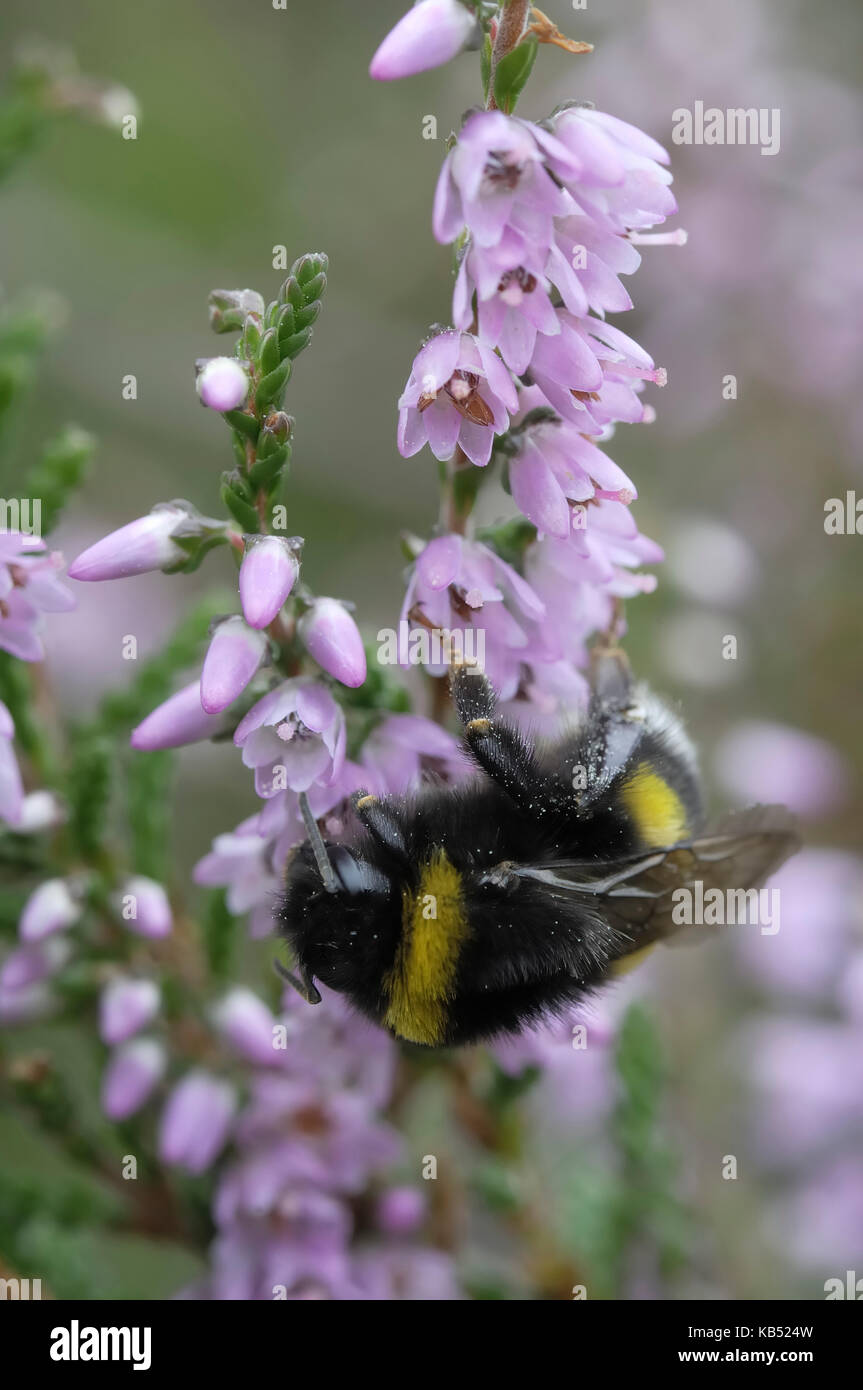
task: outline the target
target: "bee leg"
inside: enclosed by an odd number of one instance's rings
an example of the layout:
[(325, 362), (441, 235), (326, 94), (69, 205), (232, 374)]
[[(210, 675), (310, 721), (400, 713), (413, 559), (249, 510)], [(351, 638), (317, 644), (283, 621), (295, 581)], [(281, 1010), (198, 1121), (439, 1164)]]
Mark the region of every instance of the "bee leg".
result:
[(595, 645), (591, 652), (590, 683), (593, 703), (604, 709), (622, 711), (629, 709), (634, 703), (634, 681), (628, 659), (620, 647), (602, 642)]
[(468, 667), (458, 666), (453, 670), (452, 683), (453, 700), (464, 728), (466, 742), (471, 753), (486, 773), (501, 787), (522, 810), (534, 817), (555, 812), (560, 798), (558, 784), (541, 771), (531, 749), (518, 730), (503, 719), (493, 718), (496, 702), (495, 691), (485, 676), (474, 673)]
[(313, 1006), (322, 1003), (322, 998), (314, 983), (311, 973), (306, 967), (301, 967), (299, 978), (286, 968), (277, 958), (273, 963), (274, 969), (279, 976), (288, 982), (305, 1001)]
[(406, 848), (400, 819), (388, 804), (362, 789), (352, 796), (351, 803), (355, 812), (362, 823), (382, 848), (399, 857), (406, 856)]
[(466, 727), (473, 721), (479, 719), (490, 719), (494, 711), (497, 701), (496, 693), (488, 678), (476, 668), (465, 663), (454, 663), (450, 685), (452, 697), (459, 719)]

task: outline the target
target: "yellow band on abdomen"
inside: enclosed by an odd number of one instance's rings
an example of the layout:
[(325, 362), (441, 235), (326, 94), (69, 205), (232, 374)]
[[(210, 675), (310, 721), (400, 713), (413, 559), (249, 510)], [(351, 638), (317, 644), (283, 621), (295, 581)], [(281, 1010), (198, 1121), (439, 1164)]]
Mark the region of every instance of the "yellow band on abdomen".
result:
[(659, 847), (673, 844), (686, 837), (688, 829), (686, 810), (679, 796), (648, 762), (641, 762), (621, 789), (621, 801), (646, 847)]
[(390, 1002), (383, 1022), (397, 1035), (409, 1041), (429, 1045), (438, 1044), (444, 1039), (460, 949), (468, 931), (463, 902), (461, 876), (441, 849), (421, 870), (418, 892), (403, 895), (402, 933), (394, 962), (383, 982)]

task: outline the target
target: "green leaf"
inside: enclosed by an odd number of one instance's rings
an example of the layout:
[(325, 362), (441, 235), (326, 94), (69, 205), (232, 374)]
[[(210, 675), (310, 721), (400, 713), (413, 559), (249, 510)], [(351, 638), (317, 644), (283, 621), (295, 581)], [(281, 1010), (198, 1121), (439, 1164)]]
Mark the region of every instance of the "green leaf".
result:
[(257, 409), (262, 411), (280, 403), (280, 399), (290, 376), (292, 369), (291, 361), (287, 358), (274, 370), (263, 377), (259, 383), (255, 396), (255, 404)]
[(281, 358), (279, 335), (275, 328), (270, 328), (262, 337), (258, 354), (262, 373), (264, 376), (275, 371), (280, 364)]
[(315, 301), (304, 308), (296, 311), (296, 322), (299, 331), (306, 329), (316, 321), (320, 314), (322, 306), (321, 301)]
[(232, 966), (237, 936), (236, 919), (228, 909), (225, 889), (217, 889), (207, 894), (204, 910), (201, 916), (201, 927), (211, 975), (215, 981), (228, 979)]
[(245, 500), (231, 480), (236, 475), (226, 474), (223, 478), (221, 493), (222, 500), (233, 517), (246, 532), (257, 533), (260, 529), (260, 519), (253, 504)]
[(499, 62), (494, 75), (494, 93), (495, 101), (499, 109), (509, 114), (513, 111), (532, 70), (538, 50), (538, 40), (533, 36), (528, 36)]
[(318, 281), (326, 283), (326, 271), (328, 267), (328, 258), (325, 253), (307, 253), (296, 261), (292, 269), (292, 273), (306, 292), (307, 298), (317, 297), (321, 291)]
[(112, 785), (113, 748), (110, 740), (98, 729), (85, 731), (79, 730), (72, 740), (72, 761), (68, 776), (67, 790), (70, 813), (69, 826), (75, 848), (87, 862), (94, 862), (104, 850)]
[(260, 426), (255, 416), (247, 411), (238, 409), (224, 413), (224, 418), (235, 431), (253, 442), (257, 442)]
[(486, 102), (488, 98), (492, 60), (492, 42), (490, 32), (485, 34), (481, 52), (481, 76), (484, 98)]
[(520, 1186), (518, 1171), (511, 1165), (505, 1163), (498, 1158), (493, 1158), (477, 1167), (472, 1176), (472, 1185), (491, 1211), (502, 1214), (512, 1214), (519, 1210), (523, 1202), (523, 1193)]
[(171, 782), (173, 770), (173, 756), (167, 749), (148, 753), (146, 757), (134, 757), (129, 760), (126, 780), (127, 812), (131, 841), (131, 858), (134, 871), (162, 882), (169, 877), (172, 816)]
[(527, 546), (536, 538), (536, 528), (524, 518), (516, 518), (494, 527), (480, 528), (477, 533), (478, 539), (493, 549), (506, 562), (520, 571)]
[(306, 328), (301, 332), (296, 333), (280, 341), (280, 348), (284, 356), (293, 359), (297, 357), (309, 344), (312, 336), (312, 328)]
[(275, 450), (259, 458), (249, 471), (249, 481), (256, 490), (263, 489), (269, 493), (274, 488), (291, 456), (291, 446), (285, 441)]

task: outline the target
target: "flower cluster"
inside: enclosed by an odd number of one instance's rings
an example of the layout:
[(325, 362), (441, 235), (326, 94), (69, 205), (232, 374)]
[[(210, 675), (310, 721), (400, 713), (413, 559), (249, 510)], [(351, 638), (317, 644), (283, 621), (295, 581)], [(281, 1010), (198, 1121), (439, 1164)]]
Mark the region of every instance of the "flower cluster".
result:
[(46, 552), (45, 543), (40, 538), (15, 531), (4, 531), (0, 536), (0, 649), (23, 661), (42, 661), (45, 654), (41, 636), (44, 614), (67, 611), (75, 607), (75, 598), (60, 580), (57, 573), (63, 568), (63, 559), (59, 552)]
[[(515, 587), (513, 569), (493, 557), (494, 545), (439, 535), (416, 561), (405, 609), (414, 622), (447, 628), (481, 626), (486, 634), (486, 668), (505, 699), (526, 698), (548, 713), (579, 695), (586, 637), (610, 623), (615, 600), (652, 588), (655, 581), (637, 568), (662, 559), (660, 548), (639, 533), (628, 512), (637, 488), (602, 448), (619, 422), (644, 423), (654, 416), (640, 396), (646, 382), (664, 385), (666, 375), (634, 340), (603, 317), (633, 305), (621, 279), (638, 268), (646, 230), (675, 212), (666, 152), (647, 135), (614, 117), (580, 106), (566, 106), (538, 125), (494, 109), (470, 114), (442, 167), (434, 203), (433, 226), (437, 240), (457, 245), (458, 269), (452, 305), (453, 328), (435, 332), (420, 350), (399, 403), (398, 449), (407, 458), (427, 444), (438, 459), (448, 464), (455, 484), (469, 464), (483, 469), (495, 455), (503, 461), (507, 489), (526, 522), (521, 557), (523, 577)], [(463, 572), (472, 565), (505, 578), (503, 583), (465, 584)], [(683, 233), (654, 239), (682, 243)]]
[[(252, 937), (272, 936), (274, 904), (289, 852), (307, 837), (299, 796), (329, 836), (343, 835), (346, 798), (361, 786), (381, 794), (405, 792), (430, 768), (451, 779), (464, 771), (455, 739), (433, 721), (410, 713), (400, 696), (365, 698), (366, 652), (349, 603), (312, 594), (301, 578), (302, 538), (282, 536), (276, 526), (276, 489), (288, 462), (293, 422), (280, 408), (292, 356), (305, 345), (324, 280), (325, 257), (305, 257), (269, 308), (254, 291), (215, 291), (210, 301), (215, 331), (241, 330), (237, 355), (199, 362), (197, 386), (200, 402), (226, 416), (244, 466), (224, 476), (222, 494), (232, 519), (208, 519), (183, 500), (165, 503), (93, 545), (69, 567), (73, 580), (98, 581), (195, 568), (214, 546), (227, 545), (237, 563), (238, 611), (215, 619), (199, 674), (147, 713), (130, 733), (137, 754), (172, 749), (219, 735), (232, 737), (262, 802), (259, 811), (216, 841), (194, 871), (197, 884), (223, 892), (228, 913), (248, 917)], [(199, 1055), (177, 1045), (159, 981), (134, 961), (110, 968), (99, 998), (99, 1034), (109, 1053), (102, 1083), (102, 1108), (111, 1120), (125, 1123), (152, 1101), (160, 1103), (159, 1152), (163, 1163), (197, 1175), (210, 1171), (230, 1145), (233, 1153), (214, 1193), (217, 1234), (210, 1277), (196, 1295), (217, 1298), (330, 1298), (457, 1297), (449, 1260), (411, 1239), (424, 1220), (424, 1203), (412, 1189), (382, 1189), (383, 1172), (399, 1156), (395, 1134), (379, 1116), (392, 1094), (395, 1048), (387, 1036), (345, 1013), (336, 995), (319, 1012), (286, 997), (279, 1019), (253, 991), (237, 987), (207, 1010), (208, 1042)], [(27, 904), (19, 927), (23, 946), (4, 963), (3, 987), (34, 986), (69, 960), (59, 945), (85, 912), (90, 883), (83, 876), (41, 884)], [(172, 929), (171, 907), (161, 885), (137, 874), (113, 895), (122, 925), (147, 938), (166, 936)], [(7, 806), (20, 814), (17, 765), (7, 757), (0, 764)], [(380, 1193), (379, 1213), (359, 1222), (350, 1204), (371, 1185)], [(0, 756), (7, 754), (6, 724), (0, 724)]]
[[(233, 1124), (235, 1157), (221, 1174), (213, 1207), (217, 1230), (208, 1279), (186, 1292), (187, 1297), (221, 1299), (451, 1299), (459, 1296), (450, 1259), (416, 1240), (425, 1217), (425, 1203), (418, 1189), (381, 1185), (381, 1175), (399, 1159), (402, 1145), (395, 1131), (380, 1116), (392, 1097), (397, 1049), (388, 1037), (348, 1011), (339, 997), (327, 992), (324, 1007), (311, 1013), (290, 990), (278, 1021), (250, 991), (236, 989), (218, 1006), (214, 1019), (227, 1042), (249, 1065), (247, 1097)], [(217, 1091), (218, 1083), (202, 1075), (188, 1080), (166, 1118), (162, 1143), (195, 1172), (205, 1167), (222, 1144), (233, 1112), (232, 1098)], [(376, 1194), (363, 1215), (352, 1203), (371, 1188)]]
[[(736, 1042), (739, 1059), (746, 1060), (752, 1091), (752, 1129), (756, 1154), (771, 1176), (768, 1216), (769, 1233), (803, 1270), (833, 1274), (854, 1262), (863, 1240), (863, 1167), (861, 1161), (863, 1099), (863, 862), (859, 855), (833, 848), (806, 848), (778, 872), (771, 884), (781, 903), (781, 930), (776, 936), (744, 931), (739, 935), (736, 954), (742, 978), (761, 993), (761, 1010), (745, 1020)], [(768, 798), (787, 797), (797, 813), (810, 821), (840, 810), (849, 790), (842, 760), (831, 745), (795, 729), (777, 725), (737, 726), (718, 746), (715, 767), (730, 794), (743, 803), (750, 799), (754, 779)]]

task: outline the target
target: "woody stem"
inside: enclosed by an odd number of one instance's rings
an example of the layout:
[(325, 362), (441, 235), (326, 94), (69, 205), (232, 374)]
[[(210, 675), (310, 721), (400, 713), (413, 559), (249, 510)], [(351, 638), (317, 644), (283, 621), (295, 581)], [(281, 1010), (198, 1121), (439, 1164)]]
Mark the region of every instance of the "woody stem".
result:
[(524, 33), (531, 6), (529, 0), (505, 0), (500, 13), (498, 27), (492, 50), (491, 71), (487, 109), (491, 110), (498, 109), (494, 97), (494, 75), (499, 62), (517, 46)]

